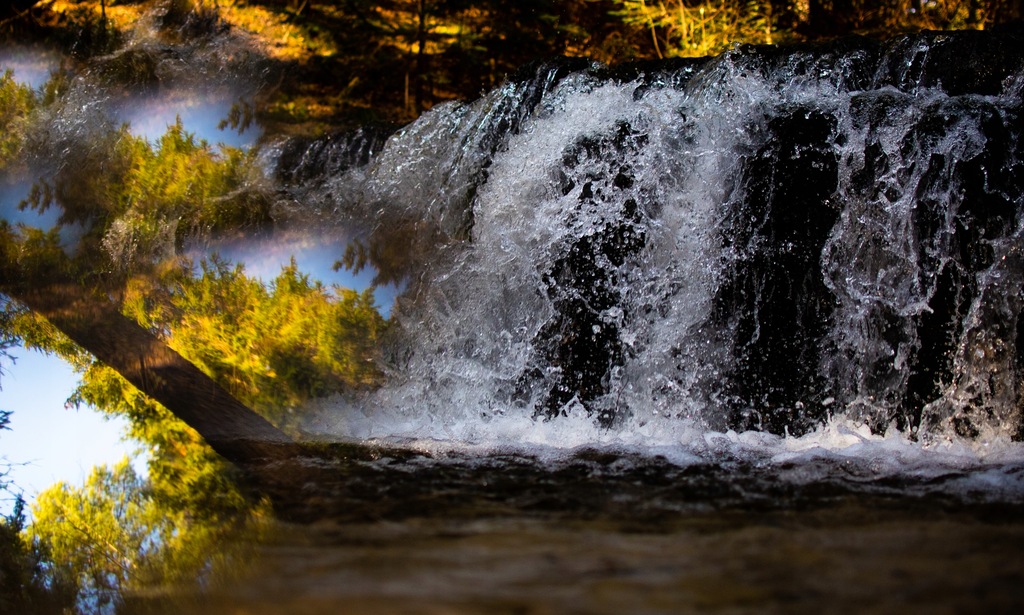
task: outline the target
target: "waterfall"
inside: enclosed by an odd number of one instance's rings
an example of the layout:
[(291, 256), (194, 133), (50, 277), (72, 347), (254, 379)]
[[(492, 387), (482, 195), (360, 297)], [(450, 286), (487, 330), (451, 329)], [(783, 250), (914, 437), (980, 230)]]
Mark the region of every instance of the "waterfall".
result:
[(882, 43), (854, 39), (806, 49), (737, 48), (716, 58), (609, 67), (575, 60), (533, 65), (475, 102), (443, 104), (394, 134), (369, 131), (293, 146), (278, 168), (287, 188), (314, 213), (358, 229), (357, 250), (384, 281), (401, 281), (406, 289), (393, 310), (394, 326), (381, 358), (389, 384), (359, 399), (332, 400), (319, 412), (319, 429), (353, 437), (500, 438), (577, 443), (611, 438), (656, 443), (676, 441), (685, 433), (758, 432), (796, 437), (842, 420), (878, 435), (894, 429), (914, 441), (1021, 439), (1024, 402), (1024, 148), (1021, 115), (1024, 63), (1021, 31), (913, 35)]

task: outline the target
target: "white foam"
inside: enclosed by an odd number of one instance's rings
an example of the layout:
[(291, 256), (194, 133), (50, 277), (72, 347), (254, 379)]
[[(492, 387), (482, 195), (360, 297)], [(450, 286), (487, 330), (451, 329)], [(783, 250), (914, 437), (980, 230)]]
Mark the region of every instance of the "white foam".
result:
[[(984, 350), (972, 337), (991, 322), (1017, 322), (1021, 268), (1014, 253), (1024, 232), (991, 243), (997, 264), (978, 276), (979, 298), (964, 319), (963, 351), (954, 358), (954, 381), (924, 413), (929, 420), (920, 433), (868, 429), (900, 415), (920, 342), (917, 320), (930, 311), (939, 277), (921, 255), (921, 241), (932, 241), (928, 258), (950, 261), (961, 186), (953, 181), (930, 186), (929, 198), (945, 207), (934, 238), (922, 239), (917, 199), (935, 152), (949, 164), (975, 156), (986, 145), (982, 122), (939, 88), (846, 90), (840, 69), (793, 73), (803, 57), (776, 75), (764, 76), (737, 52), (713, 61), (684, 88), (640, 88), (638, 83), (599, 82), (583, 73), (566, 78), (491, 156), (476, 145), (495, 136), (477, 134), (508, 92), (498, 91), (471, 105), (443, 105), (393, 138), (369, 171), (365, 187), (334, 192), (370, 194), (367, 204), (386, 213), (366, 224), (386, 227), (395, 211), (418, 222), (430, 241), (408, 302), (396, 316), (397, 350), (388, 355), (388, 385), (356, 402), (324, 402), (310, 429), (323, 437), (392, 442), (436, 452), (488, 453), (512, 450), (531, 455), (564, 455), (592, 447), (664, 456), (683, 465), (736, 456), (813, 478), (818, 464), (852, 468), (867, 477), (968, 472), (1006, 483), (1013, 467), (1024, 462), (1024, 443), (1012, 442), (1017, 384), (1007, 381), (986, 389), (991, 374), (1014, 374), (1010, 352), (984, 364)], [(820, 257), (822, 280), (836, 299), (818, 375), (824, 383), (816, 410), (833, 416), (818, 428), (799, 437), (724, 430), (721, 382), (736, 371), (735, 324), (717, 322), (711, 313), (723, 280), (749, 247), (726, 244), (722, 231), (730, 215), (757, 217), (742, 209), (745, 165), (775, 133), (770, 120), (801, 111), (835, 118), (829, 130), (841, 185), (825, 206), (842, 210)], [(612, 429), (602, 428), (577, 400), (553, 409), (518, 379), (533, 377), (547, 387), (565, 366), (544, 356), (540, 336), (559, 310), (550, 278), (584, 237), (601, 236), (629, 198), (640, 204), (645, 246), (602, 272), (615, 300), (593, 320), (616, 325), (623, 358), (610, 360), (600, 399), (585, 400), (593, 408), (611, 408), (618, 420)], [(950, 420), (963, 413), (982, 434), (972, 439), (959, 438)], [(917, 123), (940, 112), (956, 119), (935, 136)], [(971, 410), (966, 402), (980, 390), (987, 406)], [(752, 241), (770, 241), (752, 222)], [(610, 178), (621, 170), (630, 178), (619, 186)], [(455, 233), (471, 221), (470, 237)], [(564, 412), (550, 421), (534, 416)], [(582, 198), (583, 184), (597, 196)]]
[(553, 420), (534, 419), (522, 414), (498, 413), (485, 419), (445, 422), (435, 415), (406, 413), (381, 408), (369, 413), (337, 398), (319, 401), (309, 414), (315, 417), (305, 428), (316, 438), (391, 444), (435, 455), (456, 454), (484, 455), (511, 453), (546, 459), (563, 459), (588, 449), (663, 458), (680, 466), (742, 458), (769, 467), (785, 468), (791, 479), (795, 466), (800, 482), (826, 479), (835, 467), (852, 466), (867, 480), (893, 476), (925, 478), (956, 472), (976, 474), (980, 483), (970, 482), (973, 489), (992, 484), (1024, 494), (1024, 472), (1015, 473), (1014, 469), (1024, 463), (1024, 443), (1001, 436), (985, 441), (959, 438), (922, 442), (892, 426), (883, 434), (874, 434), (867, 426), (845, 418), (834, 418), (804, 436), (781, 436), (759, 431), (712, 431), (689, 419), (648, 420), (641, 424), (633, 422), (616, 429), (602, 428), (581, 410)]

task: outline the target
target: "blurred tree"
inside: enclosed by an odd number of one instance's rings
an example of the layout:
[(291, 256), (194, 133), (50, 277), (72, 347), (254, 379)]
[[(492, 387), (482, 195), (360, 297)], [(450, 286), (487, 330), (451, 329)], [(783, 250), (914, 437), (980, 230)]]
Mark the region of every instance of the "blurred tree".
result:
[[(254, 501), (235, 482), (232, 472), (196, 431), (137, 389), (112, 368), (95, 360), (40, 316), (9, 302), (2, 314), (8, 330), (18, 333), (26, 346), (57, 353), (82, 371), (81, 382), (69, 402), (90, 405), (105, 413), (129, 418), (130, 436), (143, 444), (148, 455), (148, 478), (139, 478), (126, 461), (112, 469), (98, 468), (83, 489), (58, 484), (40, 496), (31, 529), (36, 552), (43, 554), (48, 582), (73, 589), (80, 606), (116, 603), (138, 590), (207, 581), (208, 575), (238, 568), (231, 546), (264, 530), (268, 504)], [(369, 295), (337, 289), (336, 296), (298, 272), (296, 264), (289, 264), (269, 287), (244, 275), (244, 269), (216, 259), (200, 265), (201, 275), (193, 276), (184, 268), (168, 267), (161, 281), (141, 275), (130, 280), (126, 287), (124, 308), (149, 328), (160, 331), (176, 349), (250, 405), (285, 422), (296, 404), (313, 396), (372, 384), (376, 372), (367, 360), (373, 352), (373, 342), (366, 332), (384, 325)]]
[[(193, 279), (192, 265), (175, 257), (190, 239), (255, 229), (269, 222), (270, 197), (264, 189), (256, 152), (224, 147), (217, 150), (185, 131), (179, 119), (153, 144), (99, 118), (87, 118), (69, 131), (49, 126), (33, 129), (33, 122), (80, 111), (62, 108), (68, 104), (50, 87), (40, 96), (14, 83), (8, 74), (0, 83), (0, 122), (35, 134), (31, 142), (10, 139), (10, 159), (30, 159), (37, 168), (54, 169), (40, 177), (21, 206), (41, 213), (58, 206), (57, 228), (46, 231), (0, 220), (0, 290), (51, 321), (63, 336), (36, 325), (17, 332), (29, 345), (60, 354), (86, 370), (92, 358), (83, 358), (80, 346), (183, 418), (229, 459), (242, 439), (285, 439), (235, 398), (239, 397), (279, 419), (308, 397), (374, 384), (376, 377), (371, 354), (382, 320), (373, 306), (372, 294), (338, 289), (333, 293), (299, 273), (294, 262), (272, 286), (272, 291), (222, 263), (204, 264), (200, 277)], [(81, 229), (72, 246), (64, 245), (59, 229), (73, 225)]]
[[(20, 301), (4, 300), (0, 312), (1, 339), (59, 355), (82, 372), (81, 383), (70, 401), (129, 418), (132, 436), (146, 446), (149, 476), (140, 479), (127, 463), (97, 470), (83, 489), (59, 485), (40, 496), (27, 553), (37, 553), (48, 585), (71, 589), (82, 609), (117, 601), (138, 588), (201, 580), (215, 568), (210, 559), (232, 552), (215, 543), (261, 528), (267, 505), (253, 500), (240, 489), (219, 453), (244, 461), (252, 451), (237, 457), (237, 438), (252, 435), (248, 408), (218, 387), (229, 389), (250, 405), (283, 421), (298, 404), (312, 396), (371, 385), (377, 376), (371, 360), (375, 337), (384, 322), (373, 306), (372, 294), (325, 288), (300, 273), (294, 262), (268, 287), (221, 261), (201, 264), (199, 274), (175, 255), (186, 238), (250, 225), (265, 201), (247, 191), (252, 171), (250, 155), (231, 149), (216, 152), (184, 131), (178, 122), (153, 146), (122, 128), (92, 134), (91, 151), (68, 151), (70, 161), (39, 182), (23, 206), (40, 210), (61, 207), (58, 228), (47, 231), (0, 221), (0, 288)], [(59, 226), (80, 222), (88, 225), (74, 252), (62, 248)], [(146, 394), (167, 402), (175, 414)], [(8, 525), (16, 535), (23, 526)]]
[(19, 497), (12, 513), (7, 516), (0, 516), (0, 612), (24, 615), (58, 613), (70, 608), (75, 601), (75, 588), (48, 577), (45, 570), (45, 558), (25, 536), (26, 519), (24, 513), (24, 502)]
[(776, 41), (772, 2), (743, 0), (658, 0), (651, 2), (644, 0), (617, 0), (621, 7), (616, 13), (628, 24), (649, 29), (655, 53), (659, 58), (681, 56), (706, 56), (718, 53), (734, 43), (754, 43), (771, 44)]
[(0, 6), (0, 20), (12, 19), (29, 10), (35, 5), (39, 3), (39, 0), (12, 0)]
[(269, 222), (269, 201), (258, 189), (256, 153), (228, 147), (215, 148), (184, 130), (179, 117), (154, 144), (131, 134), (126, 126), (115, 127), (99, 123), (83, 134), (45, 134), (33, 144), (35, 157), (45, 159), (56, 153), (61, 159), (50, 161), (57, 170), (53, 175), (40, 177), (21, 206), (41, 213), (55, 206), (60, 207), (59, 225), (82, 224), (87, 230), (78, 241), (76, 260), (87, 270), (107, 269), (125, 274), (144, 270), (174, 254), (189, 238), (222, 231), (256, 228)]
[[(261, 212), (243, 186), (252, 159), (235, 149), (219, 154), (181, 129), (180, 123), (171, 127), (155, 148), (128, 133), (126, 128), (108, 129), (101, 123), (89, 131), (69, 137), (47, 131), (32, 144), (43, 152), (36, 159), (57, 152), (62, 157), (55, 173), (38, 181), (23, 206), (42, 212), (59, 205), (58, 227), (49, 231), (0, 223), (0, 290), (45, 317), (74, 341), (168, 407), (195, 428), (222, 454), (240, 459), (258, 453), (260, 440), (285, 441), (286, 437), (231, 396), (162, 341), (159, 336), (122, 315), (114, 300), (123, 293), (123, 286), (132, 275), (148, 275), (173, 254), (187, 237), (231, 225), (242, 227)], [(85, 229), (71, 251), (62, 246), (59, 227), (76, 223)]]
[(376, 384), (380, 378), (373, 362), (377, 339), (386, 324), (374, 305), (372, 288), (360, 293), (338, 287), (331, 290), (301, 273), (293, 260), (269, 286), (245, 275), (244, 268), (217, 258), (201, 261), (197, 275), (190, 275), (189, 268), (169, 270), (164, 280), (136, 276), (126, 287), (124, 310), (151, 330), (165, 331), (170, 346), (231, 392), (236, 397), (280, 425), (287, 424), (298, 406), (312, 398), (340, 392), (351, 392)]
[(136, 475), (128, 461), (124, 460), (112, 469), (102, 466), (94, 469), (83, 489), (77, 490), (64, 483), (60, 483), (41, 493), (33, 510), (34, 519), (28, 535), (46, 550), (51, 567), (49, 575), (63, 584), (79, 588), (79, 603), (99, 611), (106, 605), (116, 601), (121, 590), (130, 581), (147, 572), (165, 535), (173, 531), (168, 518), (161, 515), (150, 506), (144, 491), (144, 481)]
[[(93, 470), (83, 487), (79, 488), (61, 482), (40, 494), (33, 509), (33, 521), (26, 533), (38, 553), (43, 553), (47, 582), (61, 588), (72, 588), (77, 611), (85, 613), (100, 612), (110, 605), (118, 607), (135, 594), (160, 594), (182, 586), (195, 588), (220, 578), (240, 573), (246, 566), (246, 542), (257, 539), (265, 529), (268, 519), (266, 505), (225, 507), (222, 501), (208, 493), (205, 501), (168, 499), (161, 490), (167, 477), (140, 478), (126, 458), (113, 467), (99, 466)], [(230, 489), (228, 493), (238, 494), (237, 489)]]
[(774, 44), (802, 39), (813, 40), (855, 34), (885, 36), (909, 31), (978, 28), (1019, 19), (1019, 0), (896, 0), (873, 2), (866, 0), (616, 0), (617, 8), (612, 12), (628, 26), (647, 31), (653, 55), (660, 57), (688, 55), (700, 56), (715, 54), (736, 43)]
[[(879, 35), (890, 35), (909, 31), (959, 29), (979, 29), (1019, 18), (1019, 0), (891, 0), (884, 2), (870, 2), (866, 0), (808, 0), (807, 16), (802, 26), (803, 34), (811, 38), (839, 36), (855, 33)], [(1016, 15), (1013, 5), (1017, 5)]]
[(587, 56), (606, 61), (636, 59), (635, 32), (609, 16), (614, 0), (524, 0), (516, 3), (499, 0), (388, 0), (372, 3), (353, 0), (305, 4), (300, 15), (288, 8), (286, 0), (265, 0), (259, 3), (288, 13), (292, 21), (306, 29), (310, 36), (329, 37), (336, 54), (299, 63), (305, 82), (284, 84), (289, 93), (305, 93), (315, 86), (321, 88), (319, 100), (332, 99), (351, 114), (393, 121), (407, 121), (442, 100), (473, 98), (504, 80), (525, 64), (562, 55)]
[(15, 160), (20, 151), (25, 135), (27, 120), (36, 104), (36, 98), (31, 88), (14, 80), (12, 71), (7, 70), (0, 77), (0, 170)]
[[(45, 554), (33, 545), (25, 534), (26, 520), (24, 511), (25, 503), (21, 496), (7, 479), (8, 470), (5, 460), (0, 460), (0, 496), (11, 496), (14, 503), (10, 515), (0, 515), (0, 613), (17, 613), (26, 615), (56, 613), (73, 606), (75, 588), (46, 577)], [(0, 432), (8, 428), (10, 412), (0, 410)]]

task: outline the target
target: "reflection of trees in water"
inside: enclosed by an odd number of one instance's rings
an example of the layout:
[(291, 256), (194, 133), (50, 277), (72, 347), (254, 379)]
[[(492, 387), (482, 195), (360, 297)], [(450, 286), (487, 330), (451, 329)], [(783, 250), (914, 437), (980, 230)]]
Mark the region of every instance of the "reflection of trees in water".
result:
[[(373, 386), (378, 379), (373, 360), (376, 336), (385, 323), (373, 304), (372, 293), (325, 287), (301, 273), (293, 262), (269, 285), (247, 276), (243, 268), (216, 258), (194, 265), (177, 254), (188, 240), (268, 225), (270, 196), (262, 186), (255, 153), (229, 148), (216, 149), (190, 135), (178, 121), (154, 145), (96, 118), (76, 116), (59, 97), (46, 102), (5, 78), (0, 84), (0, 100), (15, 100), (0, 121), (24, 129), (3, 161), (25, 161), (39, 171), (35, 186), (22, 206), (38, 211), (59, 207), (58, 228), (48, 231), (0, 221), (0, 336), (61, 357), (79, 370), (82, 379), (71, 401), (130, 419), (130, 434), (148, 453), (148, 474), (140, 477), (127, 462), (108, 468), (96, 468), (83, 488), (59, 484), (39, 496), (29, 529), (17, 516), (3, 521), (3, 562), (17, 562), (18, 579), (39, 579), (43, 599), (25, 595), (17, 606), (31, 612), (40, 600), (71, 600), (84, 610), (121, 602), (140, 590), (195, 583), (238, 567), (238, 551), (227, 546), (259, 535), (269, 507), (237, 485), (224, 459), (243, 461), (268, 453), (262, 441), (289, 439), (252, 409), (284, 426), (297, 422), (296, 409), (309, 398)], [(75, 245), (62, 247), (59, 228), (73, 223), (85, 229)]]
[[(244, 569), (247, 559), (240, 545), (247, 537), (256, 538), (266, 518), (266, 507), (250, 503), (227, 479), (221, 478), (218, 485), (202, 485), (190, 480), (176, 486), (168, 483), (166, 476), (139, 477), (126, 459), (112, 468), (102, 466), (94, 469), (83, 487), (77, 489), (61, 482), (42, 493), (33, 509), (33, 521), (27, 533), (47, 558), (47, 576), (59, 586), (76, 588), (79, 609), (95, 611), (107, 604), (119, 604), (131, 600), (133, 593), (163, 591), (209, 582)], [(197, 494), (200, 487), (220, 487), (219, 491)]]

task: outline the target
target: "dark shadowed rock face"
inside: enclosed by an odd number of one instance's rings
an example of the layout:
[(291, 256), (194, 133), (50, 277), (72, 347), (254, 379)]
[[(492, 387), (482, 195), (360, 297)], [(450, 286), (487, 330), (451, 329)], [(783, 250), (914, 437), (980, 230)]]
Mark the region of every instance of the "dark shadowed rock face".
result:
[(742, 429), (764, 429), (778, 433), (787, 429), (800, 433), (822, 418), (801, 409), (819, 406), (827, 391), (818, 370), (835, 303), (828, 289), (820, 263), (822, 250), (840, 213), (833, 199), (839, 184), (835, 118), (812, 108), (796, 108), (779, 114), (768, 121), (766, 142), (744, 161), (740, 181), (744, 188), (743, 199), (730, 213), (724, 236), (736, 255), (716, 293), (713, 317), (720, 325), (734, 329), (733, 354), (737, 358), (724, 386), (731, 408), (729, 424)]
[[(619, 322), (606, 317), (609, 310), (624, 304), (628, 289), (624, 288), (619, 270), (644, 247), (648, 204), (641, 204), (627, 190), (635, 185), (635, 169), (618, 154), (624, 151), (637, 151), (646, 145), (647, 138), (622, 122), (611, 135), (582, 139), (567, 149), (564, 155), (561, 188), (563, 195), (576, 197), (575, 216), (570, 214), (569, 225), (578, 217), (598, 217), (591, 232), (582, 236), (570, 235), (559, 249), (561, 253), (544, 274), (547, 295), (555, 307), (554, 317), (543, 325), (534, 342), (538, 355), (535, 362), (546, 367), (550, 376), (542, 379), (541, 402), (535, 413), (549, 419), (559, 416), (574, 401), (594, 413), (603, 426), (612, 426), (617, 419), (617, 407), (594, 407), (610, 388), (609, 370), (622, 365), (624, 360)], [(523, 386), (533, 386), (540, 368), (534, 367), (520, 378)]]
[(350, 169), (365, 165), (380, 151), (387, 139), (394, 131), (394, 127), (384, 126), (364, 127), (338, 132), (318, 139), (304, 138), (294, 138), (285, 145), (278, 157), (277, 164), (278, 179), (285, 185), (300, 185), (328, 177), (342, 174)]

